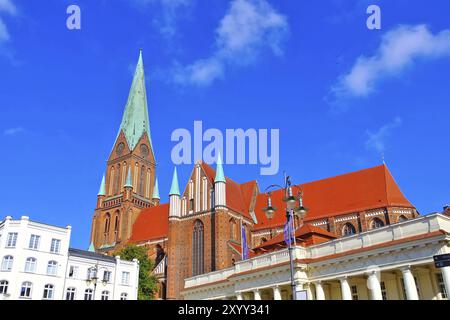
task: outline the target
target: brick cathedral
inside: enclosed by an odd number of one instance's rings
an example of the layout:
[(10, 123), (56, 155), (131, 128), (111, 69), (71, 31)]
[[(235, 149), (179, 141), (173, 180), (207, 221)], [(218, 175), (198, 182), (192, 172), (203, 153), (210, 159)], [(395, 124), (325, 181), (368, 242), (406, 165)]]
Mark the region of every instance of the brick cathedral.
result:
[[(160, 282), (158, 297), (164, 299), (183, 299), (184, 279), (197, 275), (229, 267), (242, 258), (242, 227), (245, 232), (251, 256), (284, 247), (283, 229), (285, 221), (284, 214), (279, 213), (269, 220), (263, 212), (268, 197), (261, 192), (256, 180), (239, 183), (226, 176), (219, 156), (215, 169), (201, 161), (197, 161), (184, 188), (180, 189), (176, 168), (173, 174), (168, 203), (161, 204), (159, 192), (154, 151), (152, 143), (148, 111), (143, 62), (141, 51), (120, 127), (106, 166), (105, 174), (102, 180), (92, 221), (90, 250), (110, 254), (129, 243), (147, 247), (150, 258), (156, 262), (154, 271)], [(418, 212), (402, 193), (385, 164), (379, 166), (294, 186), (304, 192), (303, 202), (310, 208), (303, 221), (295, 220), (297, 242), (306, 246), (365, 231), (419, 216)], [(274, 207), (283, 208), (284, 190), (277, 190), (272, 195)]]

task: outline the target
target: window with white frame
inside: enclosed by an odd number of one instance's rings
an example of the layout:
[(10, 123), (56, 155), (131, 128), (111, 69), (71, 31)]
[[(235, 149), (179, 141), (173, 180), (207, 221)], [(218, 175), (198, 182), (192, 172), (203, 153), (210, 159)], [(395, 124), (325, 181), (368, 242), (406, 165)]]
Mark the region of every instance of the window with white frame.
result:
[(41, 236), (37, 235), (32, 234), (30, 237), (29, 245), (29, 249), (37, 250), (39, 249), (40, 237)]
[(9, 255), (8, 255), (3, 258), (2, 263), (1, 270), (4, 271), (11, 271), (13, 266), (13, 262), (14, 260), (13, 256)]
[(438, 284), (441, 296), (442, 299), (446, 299), (448, 298), (448, 294), (446, 290), (444, 281), (443, 277), (441, 273), (437, 273), (436, 275), (436, 279)]
[(112, 275), (111, 271), (104, 271), (103, 276), (103, 281), (109, 283), (111, 279), (111, 273)]
[(52, 260), (53, 261), (49, 261), (47, 267), (47, 275), (56, 275), (57, 273), (57, 264), (58, 266), (57, 262)]
[(20, 297), (26, 298), (30, 298), (31, 297), (32, 287), (32, 283), (28, 281), (22, 283), (20, 294)]
[(122, 285), (128, 285), (129, 283), (130, 273), (128, 272), (124, 272), (126, 271), (122, 272), (122, 276), (121, 280), (123, 281), (121, 281)]
[(387, 293), (386, 286), (384, 281), (381, 281), (380, 284), (381, 289), (382, 297), (383, 300), (387, 300)]
[(357, 285), (353, 285), (351, 286), (352, 300), (359, 300), (358, 296), (358, 292)]
[(69, 268), (69, 272), (68, 277), (71, 278), (77, 278), (78, 274), (78, 266), (70, 266)]
[(102, 290), (101, 299), (102, 300), (109, 300), (109, 295), (110, 295), (109, 291), (105, 291), (107, 290), (103, 291)]
[(75, 300), (76, 290), (75, 288), (71, 287), (69, 287), (66, 291), (66, 300)]
[(6, 280), (1, 280), (0, 283), (0, 294), (7, 294), (8, 290), (8, 288), (9, 282)]
[(54, 285), (50, 284), (46, 284), (44, 287), (43, 298), (44, 299), (50, 300), (54, 298)]
[(120, 300), (128, 300), (128, 294), (126, 293), (121, 293), (120, 298)]
[(57, 239), (52, 239), (50, 248), (50, 252), (53, 253), (59, 253), (60, 251), (61, 240)]
[(15, 248), (17, 243), (18, 233), (14, 232), (15, 233), (8, 233), (6, 245), (7, 248)]
[(85, 292), (84, 296), (84, 300), (93, 300), (93, 290), (91, 289), (86, 289)]
[(24, 271), (27, 272), (32, 273), (36, 272), (36, 268), (37, 262), (36, 258), (32, 257), (28, 257), (26, 260), (25, 267)]

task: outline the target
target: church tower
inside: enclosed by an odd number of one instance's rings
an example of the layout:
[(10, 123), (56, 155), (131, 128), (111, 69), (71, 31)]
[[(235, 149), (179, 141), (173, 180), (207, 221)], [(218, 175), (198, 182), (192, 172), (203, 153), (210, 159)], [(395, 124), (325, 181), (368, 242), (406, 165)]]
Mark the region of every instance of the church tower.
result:
[(118, 246), (130, 238), (133, 224), (142, 209), (159, 204), (159, 191), (155, 187), (156, 165), (151, 137), (148, 112), (142, 51), (140, 51), (139, 58), (120, 127), (110, 155), (107, 161), (107, 167), (101, 185), (93, 218), (91, 232), (91, 241), (96, 251), (111, 252)]

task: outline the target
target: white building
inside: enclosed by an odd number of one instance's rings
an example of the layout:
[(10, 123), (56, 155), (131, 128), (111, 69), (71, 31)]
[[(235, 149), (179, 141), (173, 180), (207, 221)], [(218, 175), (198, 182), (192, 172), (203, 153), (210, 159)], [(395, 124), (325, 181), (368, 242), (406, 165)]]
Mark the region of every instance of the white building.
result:
[[(296, 246), (294, 250), (294, 278), (298, 289), (306, 290), (308, 299), (326, 300), (342, 300), (361, 299), (388, 300), (447, 299), (450, 292), (450, 267), (436, 268), (432, 256), (450, 253), (450, 217), (440, 214), (432, 214), (361, 233), (309, 246)], [(226, 299), (249, 300), (273, 299), (278, 300), (291, 298), (289, 256), (287, 248), (259, 255), (243, 261), (236, 262), (233, 267), (204, 274), (186, 279), (183, 295), (185, 299)]]
[(71, 232), (70, 225), (64, 228), (31, 221), (25, 215), (19, 220), (14, 220), (9, 215), (0, 224), (0, 300), (8, 299), (51, 300), (137, 300), (139, 266), (138, 260), (128, 261), (122, 260), (118, 257), (111, 257), (93, 252), (69, 248)]

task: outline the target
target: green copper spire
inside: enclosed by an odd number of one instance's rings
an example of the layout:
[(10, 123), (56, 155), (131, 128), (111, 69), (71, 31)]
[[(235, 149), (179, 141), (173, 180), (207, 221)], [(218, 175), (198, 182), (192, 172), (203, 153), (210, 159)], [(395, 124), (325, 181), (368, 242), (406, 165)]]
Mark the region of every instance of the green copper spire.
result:
[(222, 164), (222, 160), (221, 158), (220, 151), (218, 154), (216, 170), (215, 181), (214, 181), (215, 183), (220, 182), (226, 183), (226, 181)]
[(177, 195), (180, 196), (179, 185), (178, 183), (177, 170), (175, 166), (173, 176), (172, 183), (170, 191), (169, 196), (173, 195)]
[(98, 194), (98, 196), (104, 196), (106, 195), (105, 182), (105, 176), (104, 174), (101, 182), (101, 184)]
[(147, 134), (153, 152), (152, 140), (151, 139), (146, 93), (144, 69), (142, 55), (142, 50), (140, 50), (139, 59), (136, 68), (132, 84), (120, 127), (118, 135), (119, 135), (121, 130), (124, 132), (130, 150), (134, 150), (139, 140), (143, 134)]
[(93, 242), (91, 242), (89, 247), (88, 250), (88, 251), (93, 252), (95, 252), (95, 248)]
[(128, 171), (124, 187), (133, 187), (132, 184), (131, 170), (131, 166), (130, 168), (129, 166)]
[(158, 180), (156, 177), (155, 182), (153, 193), (152, 199), (160, 199), (159, 191)]

